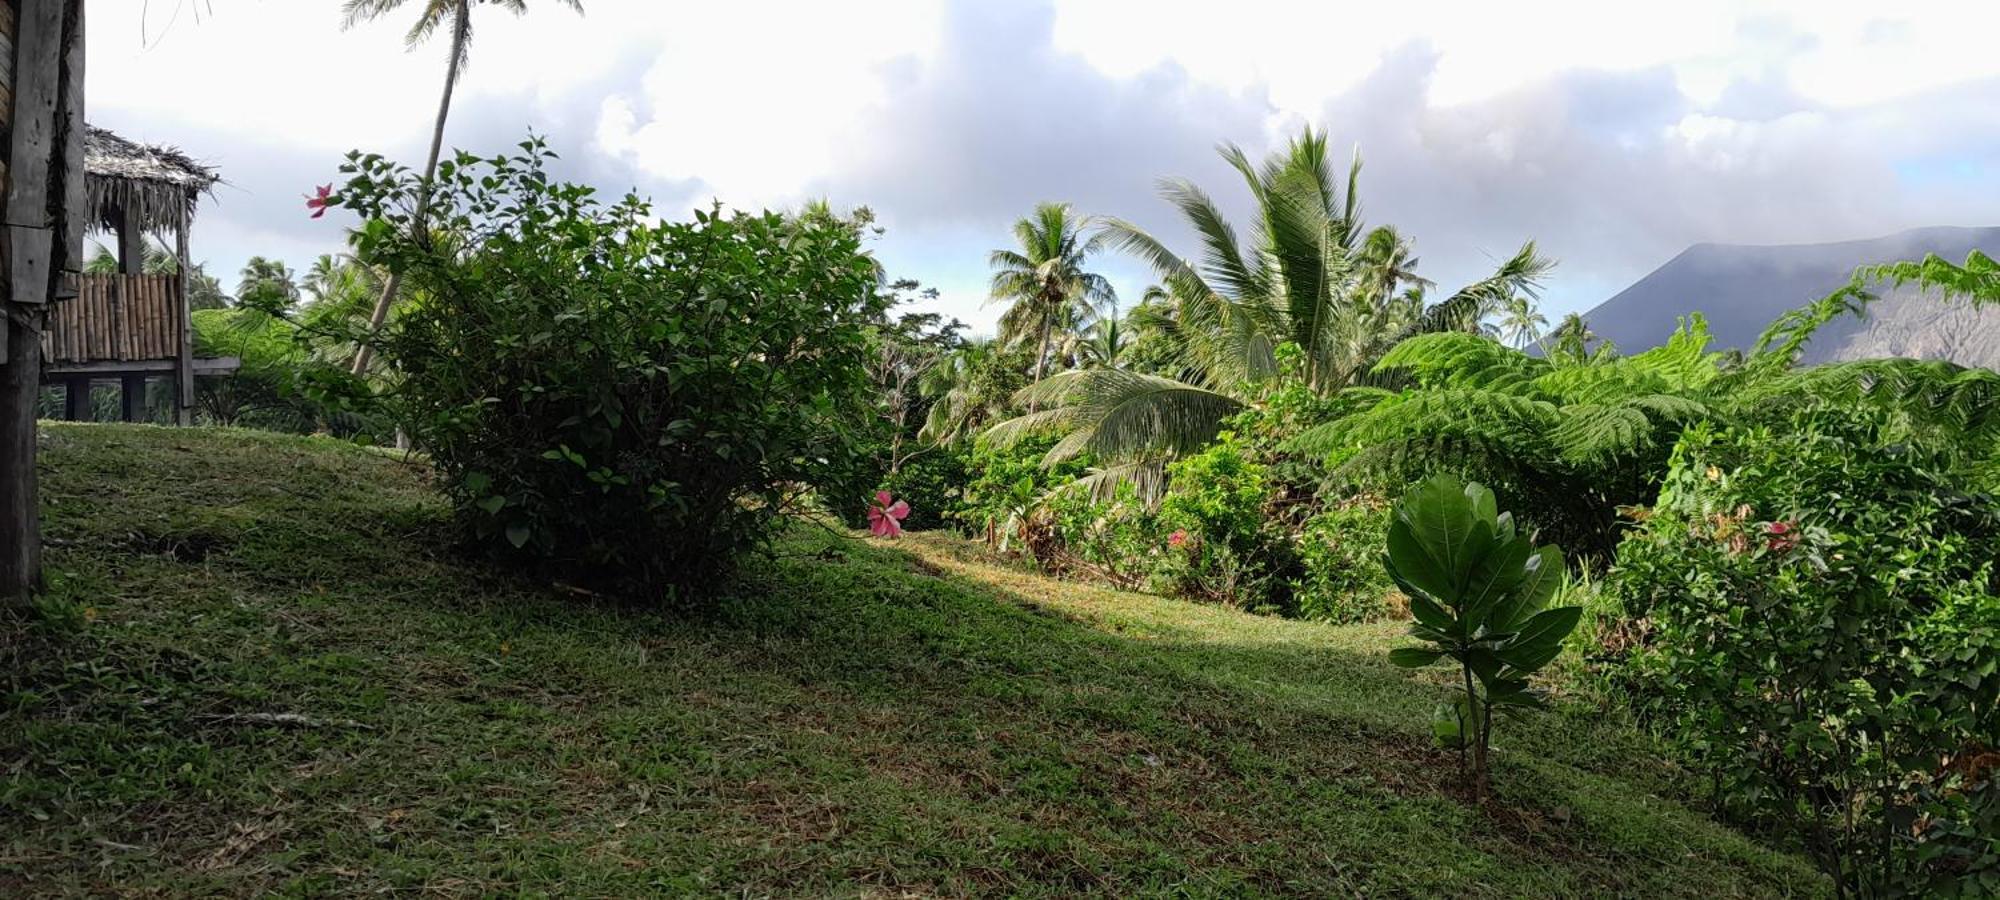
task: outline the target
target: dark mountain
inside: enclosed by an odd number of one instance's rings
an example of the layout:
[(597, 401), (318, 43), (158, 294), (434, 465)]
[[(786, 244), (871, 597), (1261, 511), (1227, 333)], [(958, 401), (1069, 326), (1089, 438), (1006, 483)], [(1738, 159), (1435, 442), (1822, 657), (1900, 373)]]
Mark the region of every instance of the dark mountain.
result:
[[(1877, 239), (1833, 243), (1772, 246), (1697, 244), (1584, 315), (1591, 329), (1628, 354), (1659, 345), (1673, 332), (1678, 318), (1696, 310), (1703, 313), (1715, 338), (1714, 349), (1748, 349), (1779, 314), (1824, 296), (1848, 282), (1857, 266), (1920, 258), (1931, 252), (1958, 263), (1974, 248), (2000, 257), (2000, 228), (1935, 227), (1916, 229)], [(1973, 310), (1960, 302), (1947, 303), (1909, 287), (1894, 290), (1885, 284), (1874, 288), (1880, 298), (1863, 318), (1842, 319), (1822, 328), (1807, 350), (1805, 362), (1896, 356), (1949, 359), (1961, 364), (2000, 369), (2000, 309)]]

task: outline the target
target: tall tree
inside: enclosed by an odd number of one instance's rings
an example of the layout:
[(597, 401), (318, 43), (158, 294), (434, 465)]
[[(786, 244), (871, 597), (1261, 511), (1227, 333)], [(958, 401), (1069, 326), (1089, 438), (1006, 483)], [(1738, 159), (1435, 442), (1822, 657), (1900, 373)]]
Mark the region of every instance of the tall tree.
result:
[(980, 429), (1012, 413), (1011, 398), (1025, 383), (1025, 361), (1015, 352), (1011, 353), (995, 339), (973, 339), (954, 349), (935, 365), (925, 371), (918, 385), (922, 394), (931, 401), (920, 437), (939, 445), (946, 445), (969, 439)]
[[(423, 178), (427, 184), (436, 174), (451, 104), (458, 80), (467, 65), (472, 34), (472, 7), (478, 3), (501, 8), (520, 16), (527, 11), (527, 0), (413, 0), (420, 8), (417, 20), (405, 35), (406, 44), (413, 48), (426, 42), (441, 28), (448, 28), (451, 42), (446, 75), (437, 112)], [(345, 0), (343, 8), (343, 27), (348, 28), (386, 16), (410, 4), (412, 0)], [(369, 317), (369, 334), (380, 329), (400, 290), (400, 273), (391, 272)], [(419, 195), (412, 226), (420, 233), (424, 232), (428, 192)], [(364, 344), (354, 358), (351, 371), (357, 375), (366, 371), (372, 356), (371, 348)], [(581, 0), (547, 0), (582, 14)]]
[(1113, 302), (1115, 294), (1107, 278), (1085, 270), (1090, 257), (1103, 248), (1104, 236), (1090, 232), (1094, 223), (1063, 203), (1039, 203), (1032, 216), (1018, 220), (1013, 229), (1019, 249), (994, 250), (988, 259), (994, 271), (991, 288), (993, 300), (1011, 304), (999, 321), (1002, 340), (1012, 345), (1033, 335), (1037, 350), (1032, 378), (1038, 382), (1046, 376), (1052, 333), (1060, 324), (1082, 320), (1082, 306), (1094, 310), (1099, 304)]

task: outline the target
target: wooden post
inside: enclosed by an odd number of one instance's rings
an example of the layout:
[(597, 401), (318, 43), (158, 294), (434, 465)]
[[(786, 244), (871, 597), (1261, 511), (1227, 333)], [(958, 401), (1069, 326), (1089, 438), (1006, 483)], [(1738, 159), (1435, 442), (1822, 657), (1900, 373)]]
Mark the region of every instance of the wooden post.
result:
[(41, 383), (41, 334), (51, 300), (64, 296), (81, 266), (82, 165), (84, 65), (84, 0), (6, 0), (0, 3), (0, 124), (0, 155), (4, 157), (4, 210), (0, 210), (0, 321), (5, 321), (5, 361), (0, 363), (0, 606), (24, 606), (41, 584), (41, 539), (36, 474), (37, 447), (35, 414)]
[(189, 293), (189, 222), (185, 213), (176, 226), (176, 254), (179, 289), (176, 308), (178, 335), (177, 359), (175, 377), (176, 423), (181, 426), (192, 426), (195, 401), (195, 386), (193, 358), (191, 312)]
[(93, 383), (91, 379), (79, 376), (65, 379), (65, 399), (64, 418), (69, 421), (89, 421), (93, 420), (92, 389)]
[(146, 403), (145, 403), (147, 379), (144, 375), (124, 375), (121, 380), (121, 417), (123, 422), (132, 423), (145, 421)]
[(145, 234), (136, 216), (120, 208), (116, 216), (119, 273), (125, 275), (141, 275), (144, 271)]

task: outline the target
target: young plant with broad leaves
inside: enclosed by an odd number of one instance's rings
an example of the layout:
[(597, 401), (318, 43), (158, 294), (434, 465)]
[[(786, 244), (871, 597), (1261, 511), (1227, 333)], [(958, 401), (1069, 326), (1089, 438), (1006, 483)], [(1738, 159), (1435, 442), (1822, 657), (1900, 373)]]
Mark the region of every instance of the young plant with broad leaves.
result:
[(1433, 722), (1439, 742), (1460, 750), (1461, 765), (1474, 795), (1483, 800), (1489, 789), (1488, 758), (1495, 712), (1512, 714), (1544, 705), (1530, 678), (1557, 656), (1565, 638), (1578, 624), (1581, 607), (1546, 608), (1564, 578), (1565, 565), (1559, 548), (1534, 545), (1509, 514), (1498, 512), (1494, 495), (1484, 486), (1442, 474), (1417, 485), (1397, 503), (1389, 526), (1385, 563), (1391, 577), (1411, 599), (1412, 634), (1425, 644), (1392, 651), (1390, 661), (1406, 668), (1422, 668), (1448, 658), (1459, 665), (1463, 696), (1441, 706)]

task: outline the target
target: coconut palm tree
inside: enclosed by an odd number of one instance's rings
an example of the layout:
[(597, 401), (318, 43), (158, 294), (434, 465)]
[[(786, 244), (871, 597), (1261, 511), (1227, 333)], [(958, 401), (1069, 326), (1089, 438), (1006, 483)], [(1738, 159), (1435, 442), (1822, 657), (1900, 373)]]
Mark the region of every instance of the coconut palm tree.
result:
[(994, 250), (988, 259), (992, 268), (991, 299), (1011, 304), (999, 321), (1001, 341), (1010, 345), (1024, 342), (1032, 335), (1037, 350), (1032, 378), (1039, 382), (1046, 374), (1053, 332), (1062, 324), (1078, 320), (1101, 304), (1115, 301), (1115, 294), (1107, 278), (1085, 270), (1089, 257), (1103, 249), (1104, 236), (1092, 232), (1093, 220), (1075, 213), (1068, 203), (1040, 203), (1031, 216), (1018, 220), (1013, 229), (1019, 248)]
[[(1208, 194), (1184, 178), (1165, 181), (1161, 191), (1198, 235), (1200, 254), (1186, 258), (1143, 229), (1120, 219), (1105, 223), (1107, 243), (1136, 254), (1156, 268), (1163, 292), (1148, 319), (1170, 320), (1181, 357), (1177, 377), (1111, 369), (1076, 370), (1037, 380), (1016, 398), (1032, 412), (989, 429), (989, 438), (1003, 443), (1048, 430), (1064, 434), (1047, 456), (1051, 463), (1086, 451), (1118, 473), (1142, 463), (1149, 466), (1208, 445), (1227, 416), (1243, 406), (1259, 382), (1278, 374), (1276, 348), (1289, 342), (1300, 350), (1303, 380), (1319, 393), (1330, 393), (1367, 379), (1377, 360), (1403, 338), (1424, 332), (1478, 330), (1478, 321), (1510, 297), (1533, 290), (1552, 265), (1528, 243), (1489, 276), (1428, 307), (1407, 240), (1392, 229), (1366, 230), (1359, 218), (1358, 155), (1350, 165), (1343, 189), (1330, 164), (1324, 136), (1310, 129), (1259, 166), (1232, 144), (1221, 155), (1239, 173), (1255, 204), (1256, 216), (1247, 246)], [(1131, 471), (1141, 483), (1159, 484), (1158, 478)]]
[(253, 255), (241, 269), (237, 295), (244, 302), (256, 301), (258, 305), (268, 308), (287, 308), (300, 299), (300, 292), (293, 271), (278, 260)]
[(1114, 305), (1111, 315), (1101, 317), (1094, 321), (1081, 336), (1076, 348), (1077, 364), (1085, 368), (1119, 368), (1122, 364), (1122, 359), (1132, 342), (1131, 333)]
[[(406, 44), (413, 48), (424, 43), (441, 28), (449, 28), (451, 42), (447, 70), (423, 176), (426, 183), (436, 175), (451, 104), (458, 80), (468, 62), (472, 28), (471, 10), (475, 4), (482, 3), (520, 15), (527, 11), (527, 0), (414, 0), (419, 7), (417, 20), (405, 35)], [(384, 17), (407, 6), (412, 0), (345, 0), (343, 7), (343, 29)], [(384, 285), (369, 318), (370, 334), (380, 329), (400, 289), (400, 274), (392, 272)], [(352, 372), (357, 375), (366, 370), (372, 355), (371, 348), (364, 343), (353, 361)], [(428, 200), (427, 191), (419, 194), (414, 220), (421, 234)], [(547, 0), (582, 14), (581, 0)]]
[(1021, 360), (993, 339), (974, 339), (949, 352), (946, 358), (924, 372), (919, 381), (919, 393), (933, 401), (918, 437), (939, 445), (948, 445), (969, 437), (984, 427), (1005, 417), (1011, 412), (1010, 398), (1024, 383)]
[(1523, 349), (1540, 338), (1548, 323), (1546, 317), (1541, 314), (1533, 298), (1525, 295), (1518, 295), (1508, 299), (1501, 313), (1500, 328), (1515, 348)]

